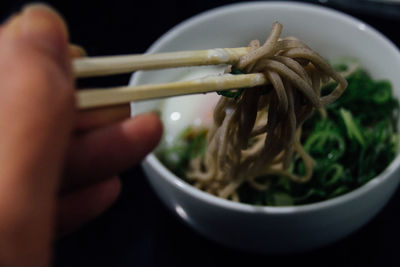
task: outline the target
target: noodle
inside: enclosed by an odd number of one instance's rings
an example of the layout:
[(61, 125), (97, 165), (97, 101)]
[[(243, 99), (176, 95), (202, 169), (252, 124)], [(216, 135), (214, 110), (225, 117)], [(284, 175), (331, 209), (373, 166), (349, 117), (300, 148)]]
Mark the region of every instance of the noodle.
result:
[[(246, 182), (256, 190), (266, 190), (269, 185), (268, 177), (264, 182), (257, 182), (256, 178), (269, 175), (279, 175), (299, 183), (304, 183), (310, 180), (315, 162), (306, 152), (300, 143), (301, 129), (303, 123), (310, 115), (314, 109), (320, 109), (324, 106), (334, 101), (343, 93), (347, 86), (346, 80), (334, 71), (327, 61), (296, 38), (290, 37), (279, 39), (283, 28), (279, 22), (275, 22), (265, 43), (261, 47), (258, 40), (251, 41), (250, 45), (251, 51), (240, 59), (235, 67), (247, 73), (256, 72), (263, 72), (271, 85), (244, 90), (238, 98), (231, 98), (221, 97), (214, 111), (214, 123), (208, 133), (207, 142), (207, 149), (205, 155), (192, 160), (187, 176), (197, 188), (221, 197), (239, 201), (238, 195), (236, 191), (240, 185)], [(291, 160), (297, 154), (305, 164), (305, 174), (293, 174), (288, 171)], [(329, 77), (339, 84), (329, 95), (320, 96), (321, 86)], [(268, 94), (264, 94), (269, 88), (273, 88)]]

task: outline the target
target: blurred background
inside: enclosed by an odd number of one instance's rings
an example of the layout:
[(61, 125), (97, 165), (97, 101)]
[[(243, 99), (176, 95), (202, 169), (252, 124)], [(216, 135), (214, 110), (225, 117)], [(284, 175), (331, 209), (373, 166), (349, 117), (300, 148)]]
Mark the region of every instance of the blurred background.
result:
[[(396, 194), (383, 211), (367, 225), (347, 238), (329, 246), (308, 253), (285, 255), (259, 255), (232, 250), (205, 239), (190, 229), (164, 207), (147, 183), (139, 165), (133, 167), (121, 175), (123, 180), (123, 192), (116, 204), (100, 217), (71, 235), (63, 237), (55, 242), (55, 266), (253, 266), (259, 265), (300, 266), (400, 266), (400, 260), (398, 253), (400, 234), (400, 192)], [(192, 16), (209, 9), (238, 1), (216, 0), (188, 1), (181, 0), (111, 1), (42, 1), (50, 4), (62, 13), (69, 25), (71, 42), (84, 46), (90, 56), (138, 53), (143, 53), (160, 36), (175, 25)], [(397, 26), (400, 25), (400, 1), (322, 0), (318, 1), (302, 1), (330, 7), (352, 15), (375, 27), (400, 47), (400, 33)], [(118, 75), (114, 77), (90, 79), (79, 82), (79, 86), (106, 86), (127, 84), (131, 75)], [(1, 0), (0, 19), (3, 21), (30, 1), (10, 0)]]

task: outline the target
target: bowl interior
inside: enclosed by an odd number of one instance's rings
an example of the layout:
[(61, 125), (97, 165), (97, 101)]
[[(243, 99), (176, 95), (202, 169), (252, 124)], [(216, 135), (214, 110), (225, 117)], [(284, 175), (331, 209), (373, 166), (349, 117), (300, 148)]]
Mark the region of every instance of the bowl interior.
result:
[[(358, 59), (363, 67), (375, 78), (382, 78), (390, 80), (393, 86), (395, 96), (400, 97), (400, 76), (398, 72), (400, 68), (400, 57), (397, 49), (394, 45), (378, 32), (364, 23), (344, 14), (324, 8), (306, 4), (292, 3), (267, 2), (265, 3), (253, 3), (237, 4), (209, 11), (194, 17), (173, 28), (159, 39), (148, 51), (149, 53), (173, 51), (245, 46), (253, 39), (259, 39), (262, 43), (268, 34), (273, 22), (278, 21), (283, 25), (282, 36), (295, 36), (325, 57), (332, 60), (349, 57)], [(179, 80), (188, 69), (174, 69), (170, 70), (137, 72), (131, 79), (131, 84), (141, 84), (167, 82)], [(138, 102), (132, 105), (133, 114), (137, 114), (147, 110), (163, 109), (163, 100)], [(155, 158), (152, 154), (147, 160), (151, 159), (152, 164), (156, 164), (155, 168), (165, 168)], [(398, 167), (400, 160), (398, 156), (388, 169), (392, 170)], [(198, 101), (206, 96), (199, 95), (187, 101)], [(166, 136), (170, 128), (171, 122), (166, 119)], [(174, 175), (170, 174), (171, 179), (176, 179)]]

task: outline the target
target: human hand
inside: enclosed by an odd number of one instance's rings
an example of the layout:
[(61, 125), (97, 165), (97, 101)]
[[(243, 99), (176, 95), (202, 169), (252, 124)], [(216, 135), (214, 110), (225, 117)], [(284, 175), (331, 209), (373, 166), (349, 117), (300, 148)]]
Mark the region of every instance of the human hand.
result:
[(114, 175), (141, 160), (148, 152), (152, 150), (160, 139), (162, 128), (158, 117), (153, 114), (142, 115), (129, 119), (129, 107), (121, 107), (82, 113), (75, 110), (74, 84), (70, 63), (70, 57), (82, 53), (77, 49), (69, 46), (67, 29), (62, 19), (53, 11), (41, 5), (26, 7), (21, 13), (10, 18), (0, 29), (0, 228), (0, 266), (47, 266), (51, 258), (51, 245), (56, 232), (67, 232), (98, 215), (113, 203), (120, 191), (120, 180)]

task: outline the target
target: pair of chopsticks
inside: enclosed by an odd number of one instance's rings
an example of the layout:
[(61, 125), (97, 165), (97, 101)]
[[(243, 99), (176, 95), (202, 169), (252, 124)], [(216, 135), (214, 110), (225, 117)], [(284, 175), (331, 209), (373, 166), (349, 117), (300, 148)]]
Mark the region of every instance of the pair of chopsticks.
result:
[[(187, 81), (166, 83), (162, 84), (152, 84), (111, 88), (102, 88), (78, 90), (76, 94), (79, 109), (88, 109), (129, 103), (133, 101), (143, 100), (188, 94), (203, 93), (221, 90), (226, 90), (240, 88), (248, 88), (264, 84), (267, 82), (263, 74), (257, 73), (253, 74), (233, 75), (228, 74), (208, 77)], [(233, 64), (237, 62), (239, 58), (249, 52), (249, 48), (245, 47), (239, 48), (224, 48), (205, 50), (136, 55), (94, 57), (78, 58), (73, 61), (73, 69), (75, 77), (79, 78), (110, 75), (115, 74), (132, 72), (138, 70), (149, 70), (193, 66), (225, 64)]]

